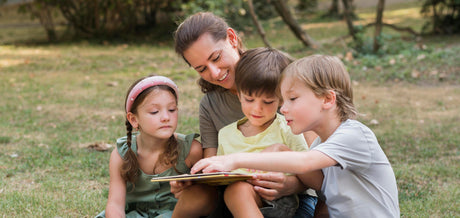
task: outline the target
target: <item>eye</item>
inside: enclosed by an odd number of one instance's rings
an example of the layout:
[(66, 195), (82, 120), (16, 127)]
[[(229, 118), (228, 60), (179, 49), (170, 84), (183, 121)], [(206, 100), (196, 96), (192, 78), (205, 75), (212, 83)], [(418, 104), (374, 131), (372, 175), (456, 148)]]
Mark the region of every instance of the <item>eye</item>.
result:
[(158, 114), (159, 111), (153, 111), (149, 113), (153, 115)]
[(288, 99), (291, 101), (293, 101), (297, 99), (297, 97), (292, 97)]
[(220, 59), (221, 55), (220, 53), (217, 55), (218, 56), (211, 60), (214, 62), (218, 61)]
[(271, 104), (275, 102), (273, 101), (264, 101), (264, 104), (270, 105)]
[(169, 109), (169, 112), (174, 112), (178, 109), (176, 108), (172, 108), (174, 109)]
[(255, 100), (253, 99), (244, 98), (245, 101), (248, 102), (253, 102)]
[(206, 67), (202, 67), (201, 69), (197, 69), (198, 73), (202, 73), (208, 68)]

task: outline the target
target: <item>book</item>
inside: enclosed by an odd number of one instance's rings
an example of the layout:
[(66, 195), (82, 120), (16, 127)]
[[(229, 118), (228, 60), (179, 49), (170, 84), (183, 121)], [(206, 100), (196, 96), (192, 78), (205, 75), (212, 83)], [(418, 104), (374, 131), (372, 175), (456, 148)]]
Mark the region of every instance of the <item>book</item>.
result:
[(247, 174), (228, 172), (218, 172), (216, 173), (210, 173), (192, 174), (194, 175), (189, 174), (170, 176), (152, 178), (150, 182), (158, 182), (181, 181), (192, 181), (196, 183), (202, 183), (211, 185), (215, 186), (222, 185), (227, 185), (234, 182), (247, 180), (252, 178), (252, 174)]

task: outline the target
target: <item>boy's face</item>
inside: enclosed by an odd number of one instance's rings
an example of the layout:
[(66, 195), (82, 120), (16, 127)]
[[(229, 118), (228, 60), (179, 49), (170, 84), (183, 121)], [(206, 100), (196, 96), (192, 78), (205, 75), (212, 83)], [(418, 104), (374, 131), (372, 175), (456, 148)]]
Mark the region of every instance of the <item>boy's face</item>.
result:
[(241, 103), (243, 113), (244, 113), (251, 125), (261, 127), (265, 124), (270, 123), (276, 115), (280, 102), (279, 98), (275, 96), (269, 96), (265, 94), (261, 94), (260, 96), (253, 95), (248, 95), (242, 92), (239, 92), (239, 99)]
[(288, 124), (291, 128), (291, 131), (295, 134), (299, 134), (307, 131), (312, 130), (318, 125), (321, 115), (323, 104), (323, 99), (316, 96), (311, 89), (300, 82), (296, 81), (288, 77), (283, 79), (281, 83), (281, 94), (283, 98), (283, 104), (280, 110), (281, 113), (283, 113)]

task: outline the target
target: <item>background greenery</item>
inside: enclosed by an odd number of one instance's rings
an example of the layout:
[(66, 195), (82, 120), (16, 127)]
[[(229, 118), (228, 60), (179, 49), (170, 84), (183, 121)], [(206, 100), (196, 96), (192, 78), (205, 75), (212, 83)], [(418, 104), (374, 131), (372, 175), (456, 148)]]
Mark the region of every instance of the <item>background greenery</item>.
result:
[[(199, 75), (174, 54), (171, 39), (145, 39), (134, 41), (76, 40), (47, 45), (45, 32), (36, 22), (17, 15), (15, 11), (7, 7), (0, 10), (0, 149), (0, 214), (4, 217), (92, 217), (104, 209), (107, 198), (109, 177), (108, 170), (109, 152), (100, 152), (86, 148), (91, 144), (114, 143), (117, 138), (125, 134), (123, 104), (126, 89), (137, 78), (152, 73), (169, 76), (177, 82), (180, 88), (180, 119), (178, 131), (185, 133), (198, 132), (198, 103), (202, 95), (195, 82)], [(310, 20), (302, 26), (312, 36), (324, 45), (318, 50), (306, 49), (287, 29), (279, 18), (273, 18), (263, 22), (268, 37), (274, 47), (288, 52), (296, 58), (315, 53), (336, 55), (342, 58), (352, 76), (356, 105), (361, 114), (359, 120), (373, 129), (392, 164), (397, 178), (401, 213), (402, 217), (460, 217), (460, 129), (458, 124), (460, 120), (460, 36), (426, 36), (416, 39), (411, 36), (384, 28), (385, 55), (357, 55), (348, 45), (346, 40), (336, 40), (337, 36), (346, 35), (347, 31), (344, 22), (316, 16), (299, 15), (299, 20)], [(385, 21), (412, 27), (420, 31), (424, 22), (419, 13), (421, 5), (416, 1), (387, 5), (384, 17)], [(249, 29), (240, 32), (247, 47), (264, 46), (259, 37)], [(358, 22), (364, 23), (374, 18), (374, 8), (357, 8)], [(62, 28), (59, 33), (64, 34), (66, 28)]]

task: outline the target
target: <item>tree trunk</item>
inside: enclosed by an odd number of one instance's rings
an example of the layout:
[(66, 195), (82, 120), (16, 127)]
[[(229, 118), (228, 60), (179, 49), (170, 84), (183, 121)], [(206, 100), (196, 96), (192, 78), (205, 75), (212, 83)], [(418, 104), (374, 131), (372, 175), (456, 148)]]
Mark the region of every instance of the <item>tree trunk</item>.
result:
[(357, 40), (356, 33), (356, 32), (353, 25), (352, 16), (352, 6), (350, 0), (342, 0), (344, 8), (344, 16), (349, 32), (350, 35), (352, 36), (353, 40)]
[(373, 49), (374, 53), (376, 53), (379, 49), (381, 45), (380, 44), (379, 38), (381, 34), (382, 26), (383, 14), (385, 2), (385, 0), (379, 0), (378, 3), (377, 8), (376, 21), (374, 38)]
[(252, 0), (248, 0), (249, 11), (252, 19), (256, 27), (258, 32), (262, 39), (266, 47), (270, 47), (271, 49), (271, 46), (267, 39), (266, 40), (266, 35), (264, 30), (260, 23), (259, 22), (256, 14), (254, 10), (253, 3), (253, 1)]
[(289, 9), (284, 0), (272, 0), (271, 2), (275, 7), (278, 13), (282, 18), (284, 22), (288, 25), (295, 35), (305, 46), (310, 47), (314, 49), (318, 48), (318, 44), (305, 32), (303, 31), (297, 22), (293, 17)]
[(50, 10), (50, 6), (47, 3), (39, 1), (35, 1), (37, 2), (29, 3), (28, 6), (27, 6), (29, 10), (34, 17), (38, 18), (47, 35), (48, 41), (52, 42), (57, 40), (57, 36), (56, 34), (55, 27), (52, 15)]
[(332, 0), (331, 6), (329, 7), (327, 15), (337, 17), (339, 16), (339, 9), (338, 2), (340, 1), (336, 0)]

